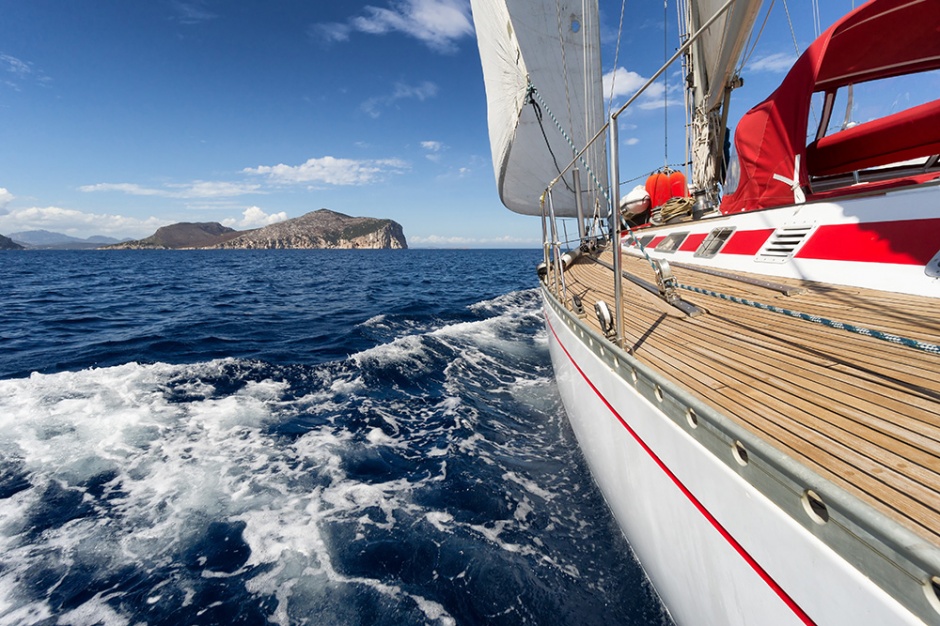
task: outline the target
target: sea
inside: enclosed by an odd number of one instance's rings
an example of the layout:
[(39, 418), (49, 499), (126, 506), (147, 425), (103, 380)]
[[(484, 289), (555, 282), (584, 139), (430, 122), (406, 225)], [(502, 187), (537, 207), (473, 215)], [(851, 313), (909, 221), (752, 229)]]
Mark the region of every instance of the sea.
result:
[(554, 382), (536, 284), (540, 250), (237, 250), (229, 251), (14, 251), (0, 255), (0, 625), (272, 624), (491, 625), (506, 624), (671, 624), (668, 616), (610, 515), (577, 447)]

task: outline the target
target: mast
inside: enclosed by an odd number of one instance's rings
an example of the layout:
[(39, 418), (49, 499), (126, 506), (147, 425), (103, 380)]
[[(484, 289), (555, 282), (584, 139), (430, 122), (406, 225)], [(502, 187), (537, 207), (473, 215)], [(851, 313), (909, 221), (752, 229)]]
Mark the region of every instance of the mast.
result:
[[(737, 0), (727, 12), (716, 20), (689, 50), (686, 63), (689, 83), (687, 87), (691, 124), (692, 187), (705, 192), (712, 204), (717, 204), (719, 183), (723, 180), (724, 166), (723, 161), (729, 99), (731, 91), (742, 83), (736, 72), (736, 67), (760, 9), (763, 0)], [(685, 4), (686, 33), (694, 33), (721, 8), (725, 0), (682, 0)]]

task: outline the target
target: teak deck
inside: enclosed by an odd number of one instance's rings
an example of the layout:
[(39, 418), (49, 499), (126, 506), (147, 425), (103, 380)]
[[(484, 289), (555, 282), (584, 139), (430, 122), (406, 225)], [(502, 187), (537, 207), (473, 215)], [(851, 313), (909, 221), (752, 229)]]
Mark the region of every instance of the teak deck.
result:
[[(940, 545), (940, 356), (681, 289), (681, 298), (707, 311), (692, 318), (628, 280), (623, 281), (624, 345), (633, 355), (790, 456), (936, 545)], [(673, 265), (679, 283), (923, 341), (940, 344), (940, 313), (934, 299), (772, 277), (774, 283), (802, 288), (804, 292), (789, 296), (772, 289)], [(581, 297), (588, 323), (601, 330), (593, 312), (594, 301), (605, 300), (613, 313), (614, 292), (610, 250), (597, 258), (584, 255), (565, 272), (567, 292)], [(655, 284), (654, 274), (647, 260), (623, 254), (623, 271)]]

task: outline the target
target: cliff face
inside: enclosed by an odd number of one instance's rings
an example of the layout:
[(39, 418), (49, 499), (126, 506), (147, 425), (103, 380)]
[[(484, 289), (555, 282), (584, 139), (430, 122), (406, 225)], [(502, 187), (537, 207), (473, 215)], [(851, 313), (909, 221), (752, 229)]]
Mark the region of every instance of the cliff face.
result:
[(235, 237), (211, 246), (212, 248), (239, 249), (404, 249), (408, 246), (401, 226), (392, 220), (363, 217), (352, 217), (325, 209), (321, 209), (302, 216), (241, 234)]
[(0, 250), (21, 250), (25, 248), (18, 244), (11, 239), (0, 234)]
[(240, 232), (215, 222), (207, 223), (180, 223), (159, 228), (153, 235), (144, 239), (119, 243), (105, 247), (109, 249), (172, 249), (199, 248), (211, 246), (229, 238), (239, 236)]

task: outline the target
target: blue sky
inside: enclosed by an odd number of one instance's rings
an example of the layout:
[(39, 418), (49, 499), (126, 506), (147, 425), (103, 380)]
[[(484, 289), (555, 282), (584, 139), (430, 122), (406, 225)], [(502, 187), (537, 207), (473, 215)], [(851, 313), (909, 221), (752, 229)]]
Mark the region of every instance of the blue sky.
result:
[[(77, 236), (145, 237), (163, 225), (183, 221), (217, 221), (241, 230), (325, 208), (349, 214), (392, 218), (402, 224), (411, 247), (537, 247), (541, 230), (539, 219), (515, 215), (502, 207), (497, 197), (488, 143), (484, 91), (468, 0), (242, 0), (31, 0), (5, 3), (0, 40), (0, 234), (42, 228)], [(732, 119), (771, 92), (796, 55), (783, 4), (789, 9), (801, 51), (814, 37), (812, 0), (774, 1), (771, 22), (754, 52), (732, 114)], [(618, 68), (619, 100), (657, 70), (663, 58), (663, 5), (656, 0), (629, 0)], [(641, 175), (663, 164), (663, 111), (661, 94), (625, 116), (621, 127), (623, 180)], [(682, 161), (682, 109), (678, 66), (670, 79), (670, 162)], [(612, 72), (621, 1), (600, 0), (606, 72)], [(851, 0), (825, 0), (820, 20), (823, 28), (852, 6)], [(677, 28), (671, 0), (667, 26), (674, 38)]]

